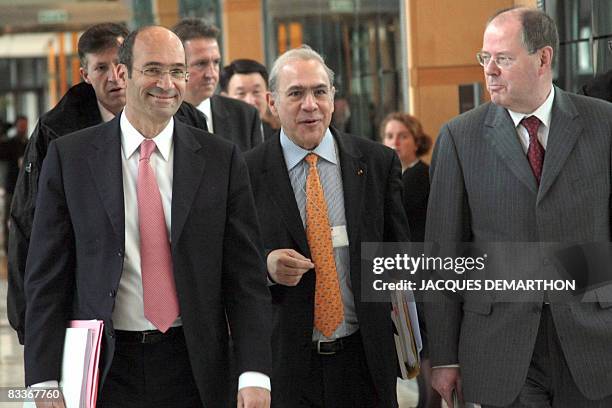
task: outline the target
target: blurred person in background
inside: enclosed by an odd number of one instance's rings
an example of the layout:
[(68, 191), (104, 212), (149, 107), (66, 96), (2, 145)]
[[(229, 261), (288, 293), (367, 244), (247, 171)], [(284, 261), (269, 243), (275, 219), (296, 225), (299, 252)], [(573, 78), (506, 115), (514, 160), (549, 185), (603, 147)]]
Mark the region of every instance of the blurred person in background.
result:
[(271, 137), (280, 127), (280, 121), (269, 109), (266, 99), (266, 95), (268, 91), (268, 73), (266, 67), (257, 61), (249, 59), (238, 59), (233, 61), (221, 71), (219, 80), (221, 95), (240, 100), (253, 106), (258, 110), (262, 124), (262, 133), (265, 140)]
[(421, 160), (422, 156), (428, 153), (432, 144), (431, 138), (424, 133), (421, 123), (413, 116), (403, 113), (395, 112), (387, 115), (380, 126), (380, 136), (383, 143), (397, 152), (402, 165), (402, 179), (404, 190), (403, 200), (407, 213), (413, 242), (422, 242), (424, 238), (425, 222), (429, 192), (429, 166)]
[(5, 197), (4, 208), (4, 218), (3, 222), (5, 251), (8, 250), (7, 243), (10, 205), (17, 181), (19, 170), (22, 164), (24, 154), (28, 140), (28, 120), (26, 116), (22, 115), (18, 115), (14, 123), (15, 133), (14, 137), (5, 137), (0, 142), (0, 160), (6, 161), (6, 176), (4, 180)]
[(242, 152), (249, 150), (262, 142), (261, 122), (257, 109), (241, 101), (214, 94), (218, 83), (221, 58), (218, 40), (219, 36), (219, 29), (196, 18), (188, 18), (181, 21), (172, 28), (182, 41), (186, 53), (188, 69), (190, 76), (185, 96), (185, 100), (198, 108), (206, 118), (208, 131), (221, 136), (237, 145)]

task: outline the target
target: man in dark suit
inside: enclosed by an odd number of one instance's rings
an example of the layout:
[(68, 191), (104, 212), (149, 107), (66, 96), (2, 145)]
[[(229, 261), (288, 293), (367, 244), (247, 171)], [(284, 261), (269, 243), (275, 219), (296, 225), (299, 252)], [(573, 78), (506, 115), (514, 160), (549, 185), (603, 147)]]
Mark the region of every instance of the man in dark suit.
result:
[(171, 29), (181, 38), (185, 49), (190, 77), (187, 87), (185, 100), (198, 108), (206, 117), (208, 129), (211, 133), (218, 134), (236, 144), (243, 152), (251, 149), (262, 142), (261, 123), (257, 110), (244, 102), (218, 95), (213, 95), (219, 80), (219, 73), (221, 58), (218, 42), (219, 31), (216, 27), (205, 24), (201, 19), (184, 19)]
[(260, 224), (263, 232), (271, 290), (277, 315), (273, 341), (273, 405), (279, 407), (397, 407), (396, 386), (397, 363), (389, 303), (368, 303), (362, 301), (361, 265), (361, 242), (409, 241), (409, 229), (401, 201), (400, 165), (396, 154), (385, 146), (329, 128), (333, 107), (333, 72), (325, 64), (321, 56), (307, 46), (289, 51), (278, 58), (271, 71), (268, 99), (271, 110), (279, 116), (282, 128), (277, 135), (245, 155), (250, 172)]
[[(90, 27), (80, 36), (78, 44), (78, 53), (81, 64), (80, 73), (84, 81), (70, 88), (54, 108), (41, 116), (30, 138), (24, 155), (23, 164), (17, 183), (11, 208), (11, 220), (9, 232), (7, 313), (11, 325), (17, 332), (20, 341), (23, 345), (25, 322), (25, 305), (23, 281), (38, 188), (38, 183), (41, 167), (51, 141), (70, 133), (109, 121), (122, 110), (125, 104), (125, 86), (118, 81), (116, 70), (118, 48), (128, 34), (127, 28), (121, 24), (111, 23), (101, 23)], [(206, 130), (206, 123), (202, 114), (190, 104), (183, 102), (176, 114), (176, 118), (185, 123)]]
[[(518, 8), (500, 11), (487, 24), (478, 60), (482, 64), (491, 101), (450, 121), (440, 131), (431, 166), (431, 187), (427, 217), (426, 242), (506, 242), (513, 243), (562, 242), (581, 243), (610, 241), (611, 194), (612, 106), (605, 102), (564, 92), (552, 85), (552, 65), (559, 44), (555, 22), (543, 12), (535, 9)], [(594, 290), (591, 302), (549, 302), (556, 294), (537, 292), (535, 302), (496, 302), (484, 297), (454, 301), (441, 294), (426, 305), (428, 335), (433, 372), (433, 385), (449, 404), (454, 390), (468, 402), (497, 407), (612, 407), (612, 349), (609, 344), (612, 337), (612, 290), (605, 286)]]
[(245, 164), (236, 146), (172, 119), (182, 100), (188, 76), (182, 44), (176, 35), (162, 27), (144, 27), (128, 35), (119, 52), (118, 80), (126, 83), (126, 106), (122, 113), (108, 123), (66, 136), (51, 143), (43, 166), (25, 280), (27, 305), (25, 348), (25, 384), (54, 385), (59, 378), (65, 327), (69, 319), (103, 319), (105, 324), (98, 407), (131, 407), (142, 404), (159, 407), (228, 406), (229, 385), (228, 352), (228, 325), (231, 332), (237, 369), (241, 373), (238, 395), (239, 407), (269, 407), (270, 335), (268, 309), (269, 298), (254, 207)]

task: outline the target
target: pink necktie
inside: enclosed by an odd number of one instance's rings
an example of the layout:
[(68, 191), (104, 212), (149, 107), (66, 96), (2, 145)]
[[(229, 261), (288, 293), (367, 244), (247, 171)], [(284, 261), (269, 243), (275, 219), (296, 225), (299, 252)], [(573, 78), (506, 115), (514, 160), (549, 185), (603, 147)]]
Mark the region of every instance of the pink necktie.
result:
[(140, 145), (140, 158), (138, 171), (137, 188), (140, 240), (141, 270), (142, 276), (145, 317), (162, 332), (166, 332), (179, 315), (179, 308), (174, 279), (168, 235), (160, 193), (153, 169), (150, 164), (150, 156), (157, 146), (153, 140), (147, 139)]
[(538, 187), (540, 183), (545, 151), (543, 147), (539, 141), (537, 136), (539, 127), (541, 122), (536, 116), (522, 118), (521, 124), (527, 129), (530, 139), (527, 155), (533, 173), (537, 181)]

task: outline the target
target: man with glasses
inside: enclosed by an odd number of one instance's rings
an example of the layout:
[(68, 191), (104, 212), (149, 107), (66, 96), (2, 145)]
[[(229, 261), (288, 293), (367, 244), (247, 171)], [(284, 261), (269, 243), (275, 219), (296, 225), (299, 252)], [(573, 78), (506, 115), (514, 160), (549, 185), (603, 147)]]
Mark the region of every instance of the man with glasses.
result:
[(236, 144), (244, 152), (263, 142), (261, 123), (257, 110), (244, 102), (214, 94), (218, 82), (221, 59), (218, 41), (219, 31), (216, 27), (209, 25), (198, 19), (184, 19), (172, 28), (182, 41), (185, 49), (190, 80), (187, 85), (185, 100), (197, 107), (206, 117), (208, 129), (211, 133), (217, 134)]
[[(477, 57), (482, 66), (491, 101), (450, 121), (441, 129), (434, 152), (430, 173), (431, 183), (425, 241), (438, 243), (467, 242), (485, 243), (492, 242), (524, 243), (551, 242), (609, 242), (611, 233), (611, 197), (612, 104), (568, 93), (552, 85), (552, 67), (559, 46), (555, 22), (540, 10), (522, 8), (501, 10), (489, 20), (484, 33), (483, 46)], [(434, 386), (451, 407), (454, 393), (461, 399), (488, 407), (612, 407), (612, 349), (609, 344), (612, 337), (612, 294), (608, 287), (596, 288), (592, 302), (551, 303), (555, 293), (536, 292), (536, 302), (496, 303), (485, 297), (465, 298), (462, 303), (437, 293), (425, 304)]]
[[(57, 386), (60, 375), (65, 326), (70, 319), (104, 319), (98, 407), (227, 407), (230, 390), (238, 390), (238, 407), (269, 407), (270, 334), (269, 298), (254, 205), (245, 163), (235, 145), (173, 119), (185, 93), (187, 74), (184, 51), (179, 37), (163, 27), (144, 27), (128, 35), (119, 52), (118, 79), (126, 85), (126, 108), (110, 122), (66, 136), (51, 143), (42, 171), (25, 282), (27, 307), (24, 356), (26, 385)], [(230, 384), (228, 326), (231, 330), (235, 363), (240, 373), (239, 384)]]
[[(91, 26), (80, 36), (78, 44), (78, 52), (81, 65), (80, 72), (83, 82), (71, 87), (54, 108), (42, 115), (30, 137), (17, 183), (11, 208), (11, 219), (9, 232), (8, 277), (7, 312), (11, 326), (17, 331), (19, 341), (23, 344), (26, 306), (24, 296), (23, 281), (38, 188), (38, 181), (43, 160), (51, 141), (70, 133), (109, 121), (122, 110), (125, 104), (125, 84), (118, 80), (116, 69), (118, 48), (128, 34), (127, 28), (121, 24), (111, 23), (102, 23)], [(188, 103), (182, 103), (176, 115), (178, 119), (193, 126), (205, 129), (205, 121), (201, 113)]]

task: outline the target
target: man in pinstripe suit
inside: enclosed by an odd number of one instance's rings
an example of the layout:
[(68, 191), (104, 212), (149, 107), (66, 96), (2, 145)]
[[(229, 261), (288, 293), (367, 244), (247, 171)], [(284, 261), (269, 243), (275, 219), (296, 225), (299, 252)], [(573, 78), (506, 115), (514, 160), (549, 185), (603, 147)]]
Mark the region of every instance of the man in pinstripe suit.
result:
[[(552, 86), (552, 65), (558, 46), (556, 27), (551, 18), (539, 10), (516, 8), (499, 12), (490, 19), (485, 30), (482, 50), (478, 54), (492, 102), (459, 116), (443, 126), (437, 141), (431, 168), (431, 191), (427, 218), (426, 241), (442, 242), (610, 242), (610, 215), (612, 128), (612, 104), (568, 93)], [(612, 290), (601, 287), (593, 291), (593, 302), (548, 303), (544, 296), (536, 303), (494, 303), (484, 300), (453, 302), (440, 295), (426, 305), (433, 371), (433, 384), (451, 407), (453, 390), (466, 401), (496, 407), (612, 407)]]

